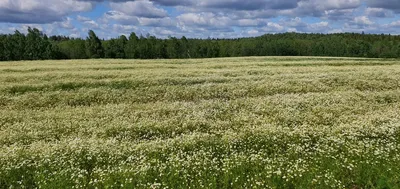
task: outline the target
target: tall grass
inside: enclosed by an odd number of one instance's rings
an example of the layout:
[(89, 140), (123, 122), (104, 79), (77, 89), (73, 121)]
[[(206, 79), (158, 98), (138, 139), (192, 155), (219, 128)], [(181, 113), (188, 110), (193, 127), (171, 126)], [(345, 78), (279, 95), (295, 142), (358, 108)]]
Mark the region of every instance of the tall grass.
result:
[(201, 59), (187, 60), (93, 60), (0, 62), (0, 188), (400, 188), (400, 64), (397, 60), (299, 57), (256, 57), (252, 58)]

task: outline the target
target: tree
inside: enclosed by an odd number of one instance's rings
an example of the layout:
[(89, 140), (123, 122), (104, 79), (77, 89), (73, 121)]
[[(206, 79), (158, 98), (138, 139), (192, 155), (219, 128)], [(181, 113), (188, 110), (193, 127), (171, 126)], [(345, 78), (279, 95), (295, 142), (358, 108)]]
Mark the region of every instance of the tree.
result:
[(29, 27), (28, 29), (28, 33), (26, 37), (26, 42), (24, 54), (24, 59), (28, 60), (49, 59), (53, 57), (51, 57), (52, 51), (51, 44), (49, 41), (48, 37), (41, 32), (36, 28), (33, 28), (33, 29)]
[(161, 58), (163, 59), (167, 58), (167, 54), (165, 41), (163, 40), (158, 40), (158, 42), (156, 43), (154, 47), (155, 49), (155, 51), (157, 58)]
[(102, 46), (102, 44), (100, 40), (92, 29), (88, 32), (88, 36), (86, 40), (86, 53), (89, 58), (103, 58), (104, 56), (104, 50)]
[(13, 35), (8, 35), (4, 43), (4, 55), (6, 60), (23, 60), (24, 58), (25, 45), (26, 43), (25, 35), (16, 30)]
[(4, 44), (6, 40), (6, 36), (4, 35), (0, 35), (0, 61), (2, 61), (6, 60), (5, 53)]
[(126, 58), (125, 49), (126, 46), (128, 42), (128, 40), (125, 35), (121, 35), (116, 41), (116, 58)]
[(46, 56), (48, 57), (44, 59), (66, 59), (66, 58), (62, 52), (61, 51), (58, 45), (56, 44), (58, 43), (55, 43), (51, 41), (50, 40), (51, 45), (46, 49)]
[(126, 44), (124, 50), (126, 59), (127, 58), (131, 58), (129, 59), (137, 58), (137, 45), (139, 40), (137, 36), (134, 32), (132, 32), (129, 37), (129, 39)]
[(75, 40), (71, 40), (59, 42), (57, 46), (58, 46), (61, 56), (66, 59), (84, 59), (88, 58), (88, 57), (85, 51), (86, 51), (86, 48), (85, 41), (81, 39), (73, 39)]
[(149, 57), (148, 44), (149, 46), (147, 38), (145, 38), (145, 37), (141, 35), (138, 42), (136, 46), (136, 58), (145, 59), (151, 58)]
[(179, 53), (180, 47), (180, 43), (178, 39), (174, 37), (170, 37), (172, 38), (168, 39), (167, 45), (166, 49), (168, 58), (180, 58), (180, 51)]
[(117, 40), (113, 39), (111, 39), (107, 41), (103, 41), (102, 44), (104, 48), (105, 56), (105, 58), (116, 58), (116, 52), (115, 45), (116, 47), (115, 42)]
[(155, 36), (147, 35), (138, 37), (133, 31), (130, 35), (128, 40), (126, 36), (122, 36), (108, 40), (100, 40), (93, 31), (89, 31), (87, 39), (73, 38), (62, 36), (54, 36), (48, 37), (36, 28), (29, 28), (26, 35), (16, 30), (14, 34), (0, 35), (0, 60), (26, 60), (47, 59), (63, 59), (108, 58), (140, 58), (145, 59), (168, 58), (202, 58), (246, 56), (337, 56), (360, 57), (374, 57), (391, 58), (400, 57), (400, 36), (394, 35), (377, 35), (352, 33), (332, 34), (301, 34), (297, 33), (267, 34), (259, 37), (230, 39), (189, 39), (184, 36), (182, 38), (170, 37), (167, 39), (160, 39)]
[(180, 44), (178, 52), (180, 56), (180, 58), (188, 58), (190, 57), (189, 50), (189, 44), (187, 38), (185, 36), (182, 36), (181, 40), (180, 38)]

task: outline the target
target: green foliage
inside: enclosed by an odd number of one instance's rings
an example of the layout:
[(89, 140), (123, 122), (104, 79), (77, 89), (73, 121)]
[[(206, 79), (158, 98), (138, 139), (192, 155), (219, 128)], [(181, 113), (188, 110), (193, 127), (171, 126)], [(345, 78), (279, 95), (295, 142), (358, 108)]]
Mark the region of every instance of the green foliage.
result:
[(150, 35), (142, 36), (144, 35), (137, 36), (133, 31), (128, 38), (124, 36), (107, 40), (100, 40), (92, 30), (89, 31), (88, 36), (85, 40), (77, 38), (71, 38), (64, 36), (54, 36), (48, 37), (44, 35), (38, 30), (29, 28), (27, 36), (17, 31), (12, 35), (0, 35), (0, 51), (0, 60), (25, 60), (48, 59), (74, 59), (97, 58), (140, 59), (158, 59), (162, 58), (169, 59), (203, 58), (226, 57), (259, 56), (315, 56), (348, 57), (391, 58), (396, 58), (400, 57), (400, 36), (347, 33), (337, 34), (304, 34), (296, 33), (266, 34), (262, 36), (250, 38), (228, 39), (189, 39), (184, 36), (182, 38), (170, 37), (167, 39), (160, 39)]
[(74, 40), (70, 40), (58, 42), (58, 47), (61, 54), (62, 58), (67, 59), (84, 59), (88, 58), (86, 51), (85, 41), (80, 39), (76, 39)]
[(123, 35), (116, 39), (112, 39), (107, 41), (103, 41), (103, 45), (105, 50), (105, 58), (117, 58), (121, 59), (126, 57), (125, 52), (125, 48), (127, 44), (128, 40), (124, 35)]
[(3, 56), (4, 56), (3, 60), (21, 60), (24, 58), (25, 44), (26, 42), (25, 35), (21, 33), (17, 30), (13, 35), (7, 35), (5, 39), (3, 40), (2, 44), (4, 48)]
[(139, 40), (139, 39), (135, 33), (133, 32), (132, 32), (129, 37), (129, 40), (126, 45), (124, 50), (125, 50), (126, 59), (127, 58), (131, 59), (138, 58), (137, 47)]
[(171, 37), (167, 42), (166, 48), (167, 48), (166, 50), (168, 58), (180, 58), (178, 57), (182, 54), (180, 54), (179, 49), (181, 49), (180, 46), (180, 44), (177, 38), (173, 37)]
[(2, 61), (6, 60), (5, 52), (5, 48), (3, 44), (6, 42), (6, 36), (2, 35), (0, 35), (0, 61)]
[(36, 60), (53, 59), (57, 59), (58, 49), (54, 47), (50, 41), (47, 36), (42, 33), (37, 29), (28, 28), (28, 33), (26, 36), (18, 31), (17, 31), (12, 35), (1, 35), (0, 40), (0, 50), (2, 51), (0, 54), (0, 60)]
[(102, 46), (102, 44), (100, 40), (92, 29), (88, 33), (88, 37), (87, 37), (85, 45), (86, 45), (86, 53), (89, 58), (103, 58), (104, 56), (104, 50)]
[(51, 59), (51, 51), (52, 49), (51, 44), (46, 36), (43, 34), (37, 29), (28, 28), (28, 35), (27, 33), (25, 40), (26, 38), (25, 44), (26, 42), (23, 58), (25, 60), (36, 60)]

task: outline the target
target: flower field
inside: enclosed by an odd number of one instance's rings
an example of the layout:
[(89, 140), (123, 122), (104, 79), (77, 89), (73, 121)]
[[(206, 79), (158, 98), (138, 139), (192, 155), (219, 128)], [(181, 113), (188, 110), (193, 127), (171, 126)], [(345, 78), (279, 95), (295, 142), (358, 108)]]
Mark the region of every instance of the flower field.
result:
[(197, 59), (189, 60), (87, 60), (0, 62), (0, 188), (208, 188), (383, 188), (400, 188), (400, 60), (374, 59), (291, 57), (255, 57), (250, 58)]

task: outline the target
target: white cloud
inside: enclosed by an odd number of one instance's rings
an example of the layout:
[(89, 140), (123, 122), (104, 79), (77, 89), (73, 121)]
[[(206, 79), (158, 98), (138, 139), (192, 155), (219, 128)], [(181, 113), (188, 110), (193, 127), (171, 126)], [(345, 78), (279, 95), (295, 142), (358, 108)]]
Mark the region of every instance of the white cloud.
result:
[(400, 26), (400, 20), (396, 20), (398, 21), (394, 21), (389, 24), (383, 26), (390, 28), (399, 28)]
[(28, 0), (30, 1), (22, 0), (0, 0), (0, 22), (19, 23), (50, 23), (56, 21), (62, 21), (64, 17), (74, 12), (81, 12), (88, 11), (92, 9), (94, 5), (90, 2), (84, 2), (73, 0)]
[(172, 19), (168, 17), (166, 18), (139, 18), (139, 21), (142, 26), (146, 26), (163, 27), (173, 27), (177, 25), (177, 24), (176, 20)]
[(117, 11), (130, 16), (144, 17), (149, 18), (163, 18), (168, 16), (168, 14), (166, 10), (159, 8), (155, 7), (153, 3), (149, 1), (145, 0), (140, 0), (136, 1), (132, 1), (121, 3), (110, 3), (110, 8), (111, 6), (112, 10)]
[[(46, 32), (53, 34), (65, 34), (77, 36), (85, 36), (88, 29), (94, 29), (106, 38), (113, 37), (120, 34), (128, 34), (133, 31), (143, 34), (149, 33), (163, 37), (170, 36), (207, 37), (232, 37), (261, 35), (265, 33), (296, 32), (315, 32), (322, 33), (367, 31), (371, 33), (379, 33), (396, 32), (400, 26), (400, 20), (387, 24), (379, 24), (383, 21), (388, 22), (387, 17), (395, 18), (400, 15), (400, 0), (394, 0), (271, 0), (0, 0), (0, 22), (12, 23), (11, 26), (1, 25), (1, 32), (11, 32), (16, 28), (22, 31), (28, 22), (31, 26), (39, 26)], [(85, 17), (78, 13), (92, 10), (96, 5), (108, 8), (100, 17)], [(107, 2), (101, 5), (95, 3)]]
[(324, 21), (322, 22), (315, 23), (309, 24), (307, 26), (307, 32), (322, 32), (326, 31), (330, 29), (329, 24), (328, 22)]
[(259, 35), (259, 31), (254, 29), (250, 30), (246, 32), (251, 36), (254, 36)]
[(381, 8), (372, 8), (368, 7), (365, 12), (366, 15), (368, 16), (375, 17), (379, 17), (383, 18), (388, 17), (393, 17), (393, 12), (389, 10)]
[(224, 15), (217, 15), (213, 13), (207, 12), (209, 13), (186, 13), (178, 16), (177, 18), (181, 26), (197, 27), (206, 28), (212, 30), (220, 29), (232, 30), (231, 27), (235, 25), (235, 24), (232, 19)]
[(354, 18), (354, 23), (358, 25), (371, 25), (375, 23), (371, 21), (368, 17), (364, 16), (359, 16)]
[(104, 20), (113, 20), (117, 21), (122, 24), (129, 25), (135, 25), (139, 24), (139, 19), (135, 16), (126, 15), (126, 14), (116, 11), (108, 11), (108, 12), (104, 14)]
[(78, 15), (77, 18), (77, 20), (81, 22), (90, 21), (91, 19), (90, 18)]
[(284, 31), (284, 27), (281, 25), (277, 23), (270, 22), (268, 23), (267, 24), (267, 25), (261, 28), (262, 31), (267, 32), (275, 33), (278, 32), (282, 32)]
[(236, 25), (240, 26), (245, 27), (255, 26), (259, 26), (266, 23), (267, 22), (263, 19), (241, 19), (237, 20), (238, 24)]
[(382, 8), (392, 10), (399, 11), (400, 9), (400, 1), (396, 0), (366, 0), (368, 6), (374, 8)]
[(326, 16), (326, 14), (333, 13), (336, 11), (344, 10), (355, 9), (361, 6), (362, 3), (361, 0), (323, 0), (325, 1), (317, 0), (302, 0), (298, 2), (298, 7), (292, 10), (285, 12), (287, 14), (299, 16), (312, 16), (319, 17)]

